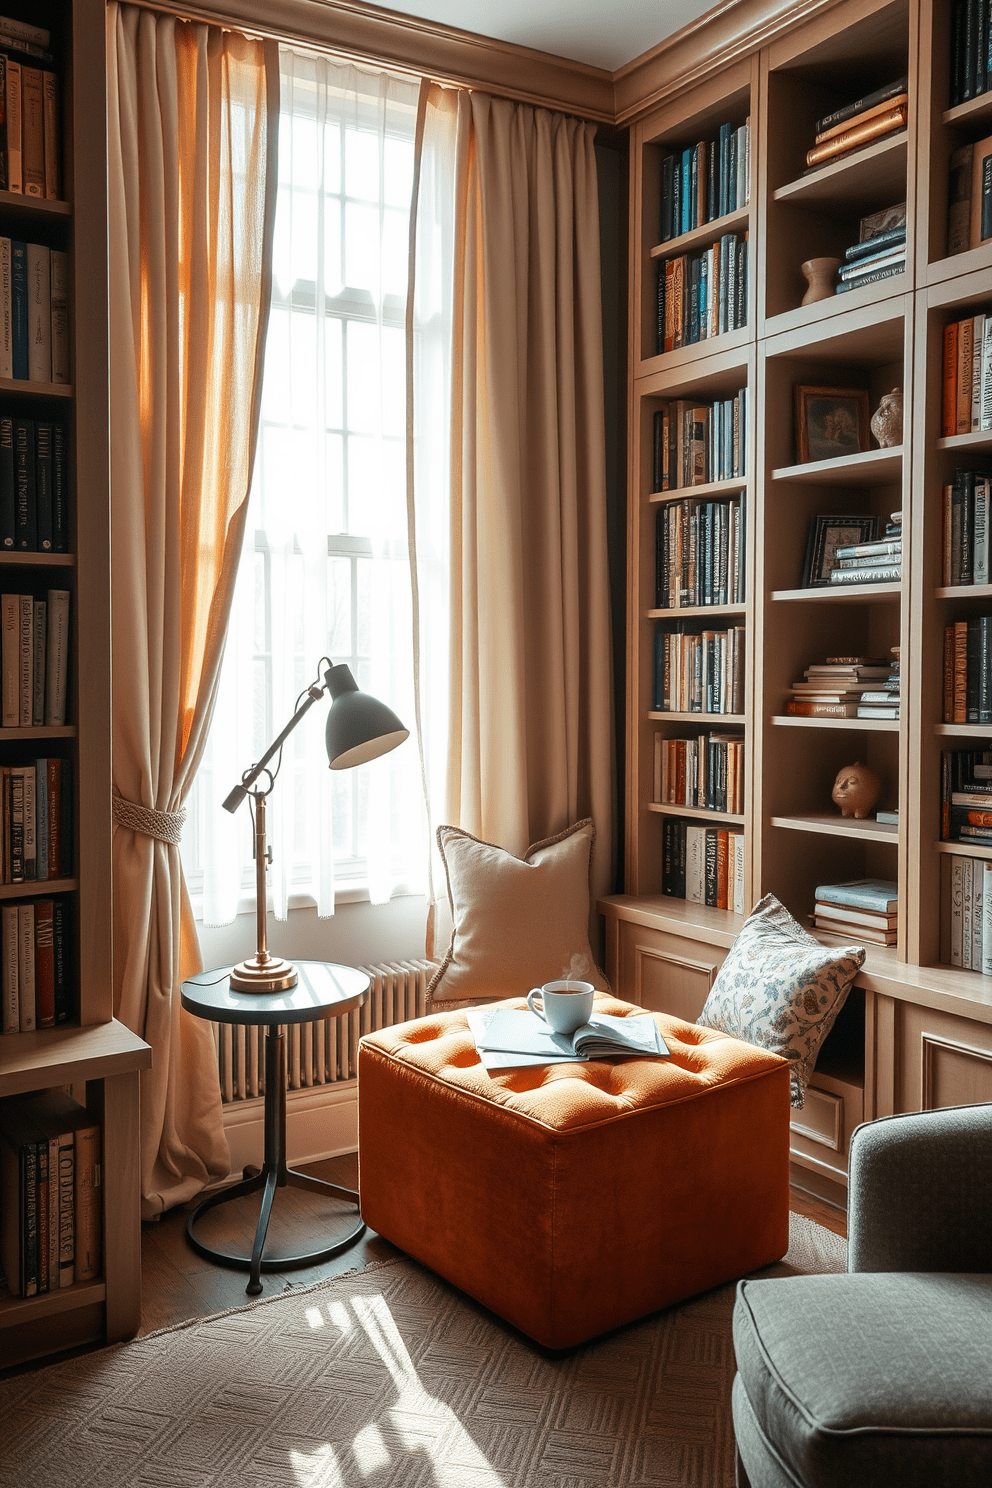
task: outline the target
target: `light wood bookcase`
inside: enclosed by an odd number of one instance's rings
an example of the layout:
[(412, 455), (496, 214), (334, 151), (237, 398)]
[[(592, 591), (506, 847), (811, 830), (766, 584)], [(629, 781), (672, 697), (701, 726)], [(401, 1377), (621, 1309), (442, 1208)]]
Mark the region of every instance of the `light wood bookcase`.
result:
[(70, 479), (70, 551), (67, 555), (0, 554), (0, 587), (5, 592), (63, 587), (70, 590), (70, 679), (66, 727), (0, 729), (0, 763), (22, 762), (33, 755), (61, 754), (72, 761), (76, 809), (73, 878), (48, 883), (0, 886), (0, 901), (44, 892), (67, 896), (73, 903), (72, 967), (77, 985), (77, 1015), (67, 1027), (0, 1036), (0, 1097), (67, 1085), (102, 1113), (103, 1274), (99, 1280), (25, 1299), (0, 1297), (0, 1351), (5, 1365), (102, 1338), (112, 1341), (133, 1335), (140, 1323), (139, 1071), (150, 1066), (151, 1049), (113, 1018), (111, 892), (110, 552), (105, 7), (103, 0), (3, 0), (3, 14), (49, 28), (61, 86), (63, 201), (51, 202), (0, 191), (0, 234), (68, 251), (70, 266), (70, 386), (1, 381), (0, 407), (26, 416), (64, 420), (68, 427)]
[[(955, 146), (992, 132), (992, 92), (948, 111), (949, 0), (842, 0), (782, 29), (751, 53), (711, 70), (635, 120), (631, 127), (627, 733), (625, 894), (604, 900), (609, 972), (621, 996), (689, 1018), (696, 1017), (741, 921), (731, 913), (661, 896), (663, 818), (652, 804), (653, 735), (684, 736), (726, 724), (719, 715), (651, 713), (655, 625), (651, 426), (655, 406), (676, 396), (711, 400), (746, 381), (749, 391), (747, 506), (749, 554), (743, 621), (747, 634), (746, 707), (738, 726), (747, 743), (747, 905), (771, 891), (804, 923), (818, 883), (870, 874), (899, 880), (899, 945), (869, 949), (864, 970), (821, 1055), (807, 1105), (793, 1120), (794, 1180), (827, 1197), (843, 1200), (849, 1136), (856, 1122), (883, 1114), (992, 1098), (992, 980), (939, 963), (939, 841), (940, 748), (992, 738), (992, 727), (941, 723), (943, 625), (992, 609), (992, 588), (940, 590), (941, 488), (954, 469), (992, 459), (992, 435), (940, 438), (942, 333), (946, 322), (992, 307), (992, 245), (946, 257), (947, 165)], [(686, 241), (658, 245), (660, 157), (665, 147), (687, 147), (745, 112), (752, 118), (751, 203), (736, 225), (749, 231), (748, 328), (665, 355), (655, 355), (655, 264)], [(902, 447), (804, 465), (795, 463), (793, 389), (799, 383), (867, 388), (874, 410), (883, 391), (902, 387), (905, 413)], [(904, 513), (902, 582), (837, 591), (800, 588), (809, 518), (817, 513), (874, 513), (882, 520), (899, 508)], [(790, 684), (828, 654), (884, 653), (901, 646), (902, 702), (900, 721), (796, 719), (784, 714)], [(839, 256), (856, 237), (859, 217), (906, 199), (908, 219), (906, 273), (803, 308), (801, 264), (809, 256)], [(804, 176), (814, 119), (905, 72), (910, 84), (908, 129)], [(858, 757), (875, 766), (886, 783), (882, 806), (900, 804), (899, 827), (841, 819), (829, 800), (836, 770)], [(694, 246), (704, 246), (721, 232), (720, 222), (690, 234)]]

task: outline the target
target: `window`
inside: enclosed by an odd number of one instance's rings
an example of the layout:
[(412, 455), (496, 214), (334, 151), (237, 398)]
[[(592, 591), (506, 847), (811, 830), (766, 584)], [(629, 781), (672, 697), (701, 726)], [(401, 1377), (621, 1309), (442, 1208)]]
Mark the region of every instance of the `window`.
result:
[[(412, 731), (414, 710), (406, 504), (405, 303), (417, 85), (287, 48), (281, 50), (279, 181), (271, 299), (257, 456), (246, 535), (212, 728), (190, 797), (183, 853), (190, 890), (202, 896), (205, 923), (226, 923), (255, 884), (248, 808), (230, 817), (219, 803), (289, 719), (322, 654), (351, 666), (359, 685), (388, 702)], [(422, 889), (427, 839), (415, 741), (357, 771), (329, 772), (323, 747), (324, 706), (317, 705), (287, 743), (268, 817), (273, 856), (270, 884), (276, 913), (284, 916), (291, 892), (310, 896), (323, 914), (333, 911), (335, 889), (366, 886), (375, 902), (400, 888)]]

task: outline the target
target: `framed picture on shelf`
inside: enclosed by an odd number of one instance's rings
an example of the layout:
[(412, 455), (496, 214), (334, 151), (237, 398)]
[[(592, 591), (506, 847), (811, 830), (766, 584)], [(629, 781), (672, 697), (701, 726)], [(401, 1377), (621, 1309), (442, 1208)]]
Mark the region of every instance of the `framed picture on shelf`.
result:
[(869, 449), (869, 396), (866, 390), (797, 385), (795, 389), (796, 449), (798, 463), (833, 459), (863, 452)]
[(829, 585), (831, 572), (839, 564), (836, 555), (838, 548), (858, 545), (872, 541), (877, 537), (878, 519), (872, 515), (855, 516), (843, 515), (818, 515), (811, 518), (802, 581), (802, 588)]

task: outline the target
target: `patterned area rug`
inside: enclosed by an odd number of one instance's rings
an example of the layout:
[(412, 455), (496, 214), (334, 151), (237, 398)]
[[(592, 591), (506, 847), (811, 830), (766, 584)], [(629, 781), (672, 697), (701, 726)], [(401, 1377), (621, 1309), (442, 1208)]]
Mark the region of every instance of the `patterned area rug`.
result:
[[(170, 1329), (0, 1383), (0, 1484), (24, 1488), (353, 1488), (725, 1488), (734, 1482), (730, 1392), (734, 1369), (731, 1335), (732, 1284), (646, 1319), (562, 1357), (549, 1357), (480, 1307), (410, 1260), (400, 1258), (212, 1318)], [(846, 1242), (805, 1219), (792, 1215), (789, 1254), (764, 1275), (844, 1270)]]

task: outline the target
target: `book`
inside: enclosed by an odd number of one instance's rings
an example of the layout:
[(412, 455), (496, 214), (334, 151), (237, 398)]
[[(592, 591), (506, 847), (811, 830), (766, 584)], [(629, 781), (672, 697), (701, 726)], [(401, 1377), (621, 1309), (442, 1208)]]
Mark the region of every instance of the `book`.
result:
[(836, 567), (830, 573), (830, 584), (881, 583), (899, 582), (902, 576), (900, 563), (887, 566), (879, 567), (847, 569)]
[(897, 943), (897, 930), (883, 930), (848, 924), (844, 921), (829, 919), (817, 914), (812, 917), (815, 927), (830, 934), (863, 941), (870, 944), (893, 945)]
[(0, 547), (7, 552), (15, 547), (16, 522), (16, 496), (14, 436), (14, 422), (12, 416), (0, 416)]
[(19, 680), (20, 622), (20, 597), (15, 594), (3, 594), (0, 598), (0, 626), (2, 630), (0, 637), (0, 694), (2, 698), (2, 727), (18, 727), (20, 719)]
[(8, 189), (13, 193), (23, 194), (22, 108), (22, 72), (20, 63), (9, 57), (6, 60), (6, 116)]
[(892, 82), (872, 91), (859, 99), (836, 110), (817, 121), (814, 127), (815, 134), (817, 138), (863, 113), (906, 93), (908, 82), (908, 76), (904, 74)]
[(70, 597), (68, 591), (49, 589), (47, 593), (47, 609), (48, 629), (47, 640), (45, 725), (64, 726), (66, 719), (66, 694), (68, 673), (69, 609)]
[(60, 195), (59, 89), (57, 74), (46, 69), (42, 74), (43, 109), (44, 173), (45, 197), (50, 200), (57, 200)]
[(20, 1029), (19, 994), (17, 969), (18, 965), (17, 908), (16, 903), (4, 903), (0, 909), (0, 975), (2, 979), (2, 1026), (4, 1034), (18, 1033)]
[(68, 255), (64, 252), (53, 249), (50, 254), (50, 299), (51, 381), (55, 384), (69, 384), (68, 293)]
[(18, 965), (18, 988), (20, 1012), (20, 1032), (30, 1031), (37, 1027), (35, 980), (34, 909), (33, 902), (20, 902), (17, 907)]
[(553, 1063), (578, 1062), (596, 1058), (667, 1057), (669, 1052), (655, 1019), (648, 1013), (620, 1017), (596, 1013), (572, 1035), (557, 1034), (541, 1018), (529, 1010), (479, 1008), (470, 1010), (469, 1023), (481, 1060), (488, 1070)]
[(879, 138), (905, 127), (907, 120), (907, 105), (903, 103), (883, 110), (868, 120), (853, 119), (850, 126), (810, 149), (806, 157), (807, 166), (811, 168), (824, 164), (836, 157), (858, 148), (863, 147)]
[(836, 921), (842, 921), (848, 925), (885, 930), (891, 930), (896, 924), (898, 917), (896, 912), (879, 912), (867, 910), (859, 910), (844, 906), (818, 901), (814, 907), (814, 913), (819, 917)]
[(835, 884), (822, 884), (815, 889), (815, 900), (825, 903), (878, 912), (889, 913), (896, 911), (898, 904), (898, 888), (897, 883), (877, 878), (868, 877)]
[[(11, 241), (9, 237), (0, 237), (0, 377), (13, 379), (13, 325)], [(2, 72), (2, 54), (0, 54), (0, 72)]]
[(906, 228), (904, 224), (878, 233), (870, 238), (848, 246), (845, 250), (845, 262), (855, 262), (873, 259), (879, 254), (906, 243)]
[(38, 1028), (55, 1027), (54, 934), (54, 905), (52, 899), (37, 900), (34, 905), (34, 960), (36, 1020)]
[(22, 1297), (36, 1296), (39, 1290), (38, 1223), (38, 1144), (44, 1142), (47, 1158), (47, 1143), (27, 1113), (15, 1102), (0, 1102), (0, 1254), (8, 1284), (15, 1295)]
[(21, 65), (21, 134), (23, 194), (30, 197), (45, 198), (44, 102), (44, 90), (41, 69)]
[(816, 145), (845, 133), (853, 126), (856, 118), (858, 125), (875, 119), (892, 109), (902, 108), (908, 105), (908, 94), (905, 88), (895, 93), (890, 93), (886, 90), (881, 90), (885, 96), (879, 101), (871, 105), (866, 105), (825, 128), (818, 128), (814, 138)]
[(856, 717), (858, 713), (858, 703), (850, 703), (816, 701), (790, 700), (785, 711), (791, 716), (837, 718)]
[(11, 239), (12, 362), (14, 379), (28, 380), (28, 288), (27, 247), (23, 241)]
[(949, 159), (948, 178), (948, 202), (947, 255), (951, 256), (968, 249), (971, 229), (971, 208), (974, 144), (966, 144), (953, 151)]
[(45, 246), (29, 242), (27, 250), (28, 296), (28, 377), (31, 382), (52, 383), (51, 339), (51, 315), (50, 250)]

